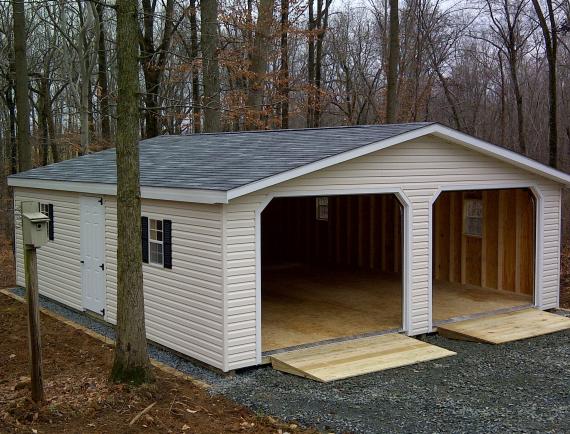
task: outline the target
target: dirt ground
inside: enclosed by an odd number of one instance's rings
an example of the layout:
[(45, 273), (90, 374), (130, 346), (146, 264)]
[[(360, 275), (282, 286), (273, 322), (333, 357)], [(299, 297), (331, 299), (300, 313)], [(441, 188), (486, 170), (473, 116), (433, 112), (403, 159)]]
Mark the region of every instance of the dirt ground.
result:
[[(27, 383), (23, 378), (28, 375), (28, 360), (26, 312), (23, 304), (5, 295), (0, 293), (0, 432), (51, 433), (227, 433), (232, 432), (255, 433), (314, 432), (305, 431), (293, 424), (282, 424), (272, 418), (260, 416), (220, 396), (214, 396), (190, 382), (154, 369), (156, 380), (154, 384), (138, 387), (113, 384), (107, 381), (113, 354), (111, 347), (46, 315), (41, 316), (46, 403), (38, 410), (29, 399), (30, 393)], [(155, 402), (153, 408), (132, 425), (128, 423), (144, 409)]]

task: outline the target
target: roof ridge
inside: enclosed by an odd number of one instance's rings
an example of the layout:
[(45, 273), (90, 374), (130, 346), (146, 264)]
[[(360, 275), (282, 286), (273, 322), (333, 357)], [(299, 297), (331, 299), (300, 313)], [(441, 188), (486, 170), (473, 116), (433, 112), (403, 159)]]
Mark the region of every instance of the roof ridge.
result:
[[(279, 132), (306, 131), (331, 130), (336, 129), (349, 129), (368, 128), (381, 127), (404, 126), (402, 125), (411, 126), (409, 125), (426, 126), (438, 123), (437, 122), (429, 121), (423, 122), (405, 122), (386, 124), (375, 124), (353, 125), (328, 126), (326, 127), (305, 127), (282, 129), (253, 130), (235, 131), (209, 132), (186, 134), (160, 135), (149, 139), (153, 139), (159, 137), (178, 137), (201, 136), (226, 135), (257, 133)], [(146, 140), (148, 139), (142, 139), (141, 141)]]

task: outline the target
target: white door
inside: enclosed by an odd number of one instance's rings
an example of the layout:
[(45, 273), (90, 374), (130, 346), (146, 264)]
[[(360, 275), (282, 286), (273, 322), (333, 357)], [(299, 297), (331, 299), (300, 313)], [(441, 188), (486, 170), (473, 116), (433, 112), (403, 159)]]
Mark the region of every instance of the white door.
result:
[(81, 231), (80, 238), (81, 263), (82, 271), (81, 277), (84, 309), (89, 310), (98, 314), (105, 315), (105, 220), (104, 207), (102, 199), (98, 197), (81, 197), (80, 204)]

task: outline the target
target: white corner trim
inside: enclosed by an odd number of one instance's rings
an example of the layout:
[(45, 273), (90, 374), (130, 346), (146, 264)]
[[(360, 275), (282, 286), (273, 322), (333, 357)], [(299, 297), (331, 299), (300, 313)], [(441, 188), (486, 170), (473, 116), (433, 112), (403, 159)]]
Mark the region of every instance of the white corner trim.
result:
[[(12, 178), (8, 177), (8, 185), (16, 187), (85, 193), (92, 194), (116, 196), (117, 189), (115, 184), (94, 183), (66, 181), (41, 180), (37, 179)], [(157, 187), (149, 187), (141, 186), (141, 198), (185, 202), (190, 202), (210, 204), (221, 203), (227, 203), (227, 196), (226, 192), (209, 190)]]
[(364, 146), (308, 164), (228, 191), (226, 199), (230, 200), (295, 178), (347, 161), (411, 140), (431, 134), (454, 143), (496, 158), (570, 187), (570, 175), (509, 150), (439, 124), (432, 124), (424, 127)]
[(223, 322), (222, 326), (223, 334), (223, 365), (222, 369), (224, 373), (229, 371), (229, 344), (228, 321), (228, 295), (227, 250), (227, 205), (223, 204), (221, 212), (222, 220), (222, 233), (221, 237), (222, 247), (222, 300)]

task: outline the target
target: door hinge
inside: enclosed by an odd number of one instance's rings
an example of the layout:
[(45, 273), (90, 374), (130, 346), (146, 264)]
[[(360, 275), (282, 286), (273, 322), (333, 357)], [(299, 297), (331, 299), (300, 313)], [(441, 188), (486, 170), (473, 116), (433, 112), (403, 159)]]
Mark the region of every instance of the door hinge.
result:
[(100, 196), (99, 201), (100, 205), (103, 205), (103, 198), (101, 197)]
[(104, 271), (105, 269), (105, 265), (103, 264), (102, 263), (99, 267)]

